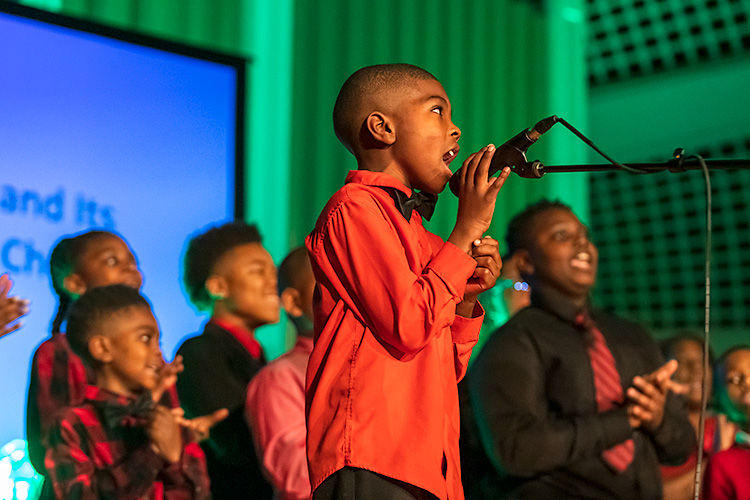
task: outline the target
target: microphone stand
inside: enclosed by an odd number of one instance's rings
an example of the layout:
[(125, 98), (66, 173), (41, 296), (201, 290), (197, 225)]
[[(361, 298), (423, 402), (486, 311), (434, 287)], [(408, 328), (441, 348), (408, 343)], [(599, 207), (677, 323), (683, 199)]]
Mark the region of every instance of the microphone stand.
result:
[[(594, 164), (560, 165), (548, 166), (537, 160), (532, 162), (516, 162), (511, 167), (511, 171), (523, 178), (540, 178), (548, 173), (577, 172), (590, 172), (623, 170), (620, 166), (612, 164)], [(702, 168), (699, 161), (690, 159), (686, 160), (681, 149), (677, 149), (674, 159), (661, 163), (643, 163), (627, 164), (629, 168), (645, 174), (666, 171), (674, 173), (681, 173), (687, 170), (701, 170)], [(741, 170), (750, 169), (750, 159), (726, 159), (716, 160), (706, 159), (705, 162), (710, 170)]]

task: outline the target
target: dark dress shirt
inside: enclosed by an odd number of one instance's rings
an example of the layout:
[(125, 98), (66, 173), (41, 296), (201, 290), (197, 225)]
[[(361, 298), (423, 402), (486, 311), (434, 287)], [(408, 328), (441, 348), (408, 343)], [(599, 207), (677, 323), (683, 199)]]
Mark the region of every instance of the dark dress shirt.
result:
[(272, 487), (263, 477), (256, 455), (250, 431), (244, 416), (245, 401), (248, 383), (265, 364), (265, 359), (261, 352), (259, 357), (254, 357), (232, 333), (209, 321), (201, 335), (186, 340), (176, 353), (183, 356), (184, 371), (178, 375), (177, 388), (180, 400), (188, 418), (209, 414), (221, 408), (227, 408), (230, 412), (228, 417), (211, 429), (209, 439), (201, 443), (206, 456), (213, 500), (238, 499), (271, 499), (273, 495)]
[[(679, 464), (686, 460), (697, 444), (683, 404), (671, 392), (667, 398), (662, 425), (655, 431), (631, 430), (625, 406), (598, 413), (592, 372), (584, 335), (573, 324), (578, 311), (570, 301), (549, 291), (535, 289), (532, 296), (532, 305), (520, 311), (493, 335), (480, 353), (469, 374), (470, 396), (482, 441), (506, 488), (512, 485), (515, 493), (510, 498), (533, 499), (660, 499), (662, 494), (659, 464)], [(593, 309), (591, 316), (604, 337), (614, 357), (624, 392), (631, 386), (633, 377), (651, 373), (664, 363), (658, 347), (641, 326)], [(629, 438), (635, 439), (635, 455), (633, 463), (622, 473), (616, 473), (604, 462), (601, 452)]]

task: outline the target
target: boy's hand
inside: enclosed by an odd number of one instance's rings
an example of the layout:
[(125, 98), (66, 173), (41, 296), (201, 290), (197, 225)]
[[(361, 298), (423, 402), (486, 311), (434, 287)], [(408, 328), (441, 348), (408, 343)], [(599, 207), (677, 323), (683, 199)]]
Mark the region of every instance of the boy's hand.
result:
[(175, 385), (177, 379), (177, 375), (183, 371), (184, 369), (183, 359), (181, 355), (177, 355), (174, 359), (172, 363), (164, 363), (159, 371), (159, 378), (155, 387), (152, 391), (152, 397), (153, 401), (158, 403), (161, 399), (165, 391)]
[(495, 149), (495, 145), (489, 145), (468, 157), (459, 172), (459, 187), (458, 191), (459, 205), (456, 225), (448, 240), (468, 253), (472, 251), (472, 241), (480, 239), (491, 223), (497, 195), (510, 173), (510, 168), (506, 167), (501, 172), (499, 176), (488, 179), (488, 172)]
[(13, 332), (22, 326), (22, 322), (18, 322), (12, 325), (10, 325), (22, 316), (28, 313), (28, 300), (8, 296), (12, 285), (12, 282), (6, 273), (0, 276), (0, 337)]
[(736, 432), (739, 430), (736, 424), (732, 422), (730, 422), (724, 414), (718, 414), (717, 419), (717, 425), (720, 438), (720, 450), (722, 451), (727, 449), (734, 445)]
[(627, 406), (631, 428), (641, 427), (652, 432), (657, 430), (661, 425), (664, 415), (664, 408), (667, 394), (672, 386), (671, 377), (679, 366), (676, 360), (671, 360), (652, 373), (642, 376), (633, 377), (633, 387), (628, 388), (627, 395), (630, 401)]
[(489, 236), (486, 236), (480, 240), (475, 240), (470, 254), (477, 262), (477, 266), (474, 273), (468, 282), (465, 291), (464, 298), (470, 300), (475, 299), (479, 294), (488, 290), (494, 286), (502, 268), (502, 262), (499, 251), (499, 242)]
[(179, 425), (185, 428), (189, 431), (191, 441), (198, 443), (209, 438), (210, 434), (210, 430), (213, 426), (227, 418), (229, 414), (228, 409), (222, 408), (210, 414), (188, 420), (184, 418), (184, 411), (180, 408), (176, 408), (172, 410), (172, 414)]
[(180, 460), (182, 452), (182, 442), (180, 432), (180, 426), (170, 410), (161, 405), (157, 405), (152, 413), (151, 419), (147, 427), (147, 433), (150, 439), (152, 447), (156, 453), (163, 457), (168, 463), (175, 463)]

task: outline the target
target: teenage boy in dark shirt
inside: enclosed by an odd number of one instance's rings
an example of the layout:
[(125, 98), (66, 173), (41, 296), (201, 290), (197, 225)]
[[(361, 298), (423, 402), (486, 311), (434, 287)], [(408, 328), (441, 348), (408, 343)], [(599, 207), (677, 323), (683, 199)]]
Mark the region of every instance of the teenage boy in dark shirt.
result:
[(280, 307), (277, 286), (277, 271), (271, 256), (261, 243), (261, 237), (256, 227), (242, 222), (232, 222), (203, 231), (190, 239), (185, 257), (184, 283), (192, 302), (198, 309), (210, 311), (211, 316), (202, 333), (188, 339), (179, 347), (178, 352), (183, 358), (184, 370), (177, 380), (178, 394), (188, 417), (212, 413), (222, 408), (229, 409), (229, 416), (213, 428), (209, 438), (201, 443), (206, 455), (214, 500), (233, 500), (238, 498), (271, 499), (273, 494), (272, 486), (264, 479), (255, 451), (252, 437), (244, 415), (247, 387), (250, 381), (266, 363), (262, 347), (255, 337), (255, 328), (279, 321)]
[(499, 472), (517, 486), (516, 499), (659, 499), (662, 494), (659, 465), (683, 463), (697, 444), (685, 409), (670, 390), (670, 377), (677, 367), (676, 360), (664, 364), (658, 347), (645, 330), (638, 325), (591, 308), (589, 292), (595, 284), (598, 254), (587, 229), (566, 205), (542, 201), (525, 209), (510, 222), (507, 235), (508, 251), (516, 255), (519, 270), (531, 287), (531, 305), (516, 314), (490, 338), (472, 366), (470, 377), (470, 393), (483, 444)]

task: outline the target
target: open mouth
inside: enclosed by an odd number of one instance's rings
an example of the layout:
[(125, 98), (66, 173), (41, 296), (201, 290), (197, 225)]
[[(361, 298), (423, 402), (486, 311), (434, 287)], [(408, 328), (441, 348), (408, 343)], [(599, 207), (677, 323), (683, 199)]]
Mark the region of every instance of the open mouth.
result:
[(457, 144), (456, 146), (443, 155), (443, 160), (446, 165), (448, 165), (456, 158), (460, 148)]
[(264, 295), (263, 299), (267, 305), (275, 307), (279, 307), (280, 305), (280, 299), (277, 293), (273, 292), (275, 293), (268, 293)]
[(587, 252), (580, 252), (571, 260), (571, 265), (575, 268), (583, 270), (590, 270), (592, 266), (592, 259), (591, 255)]

